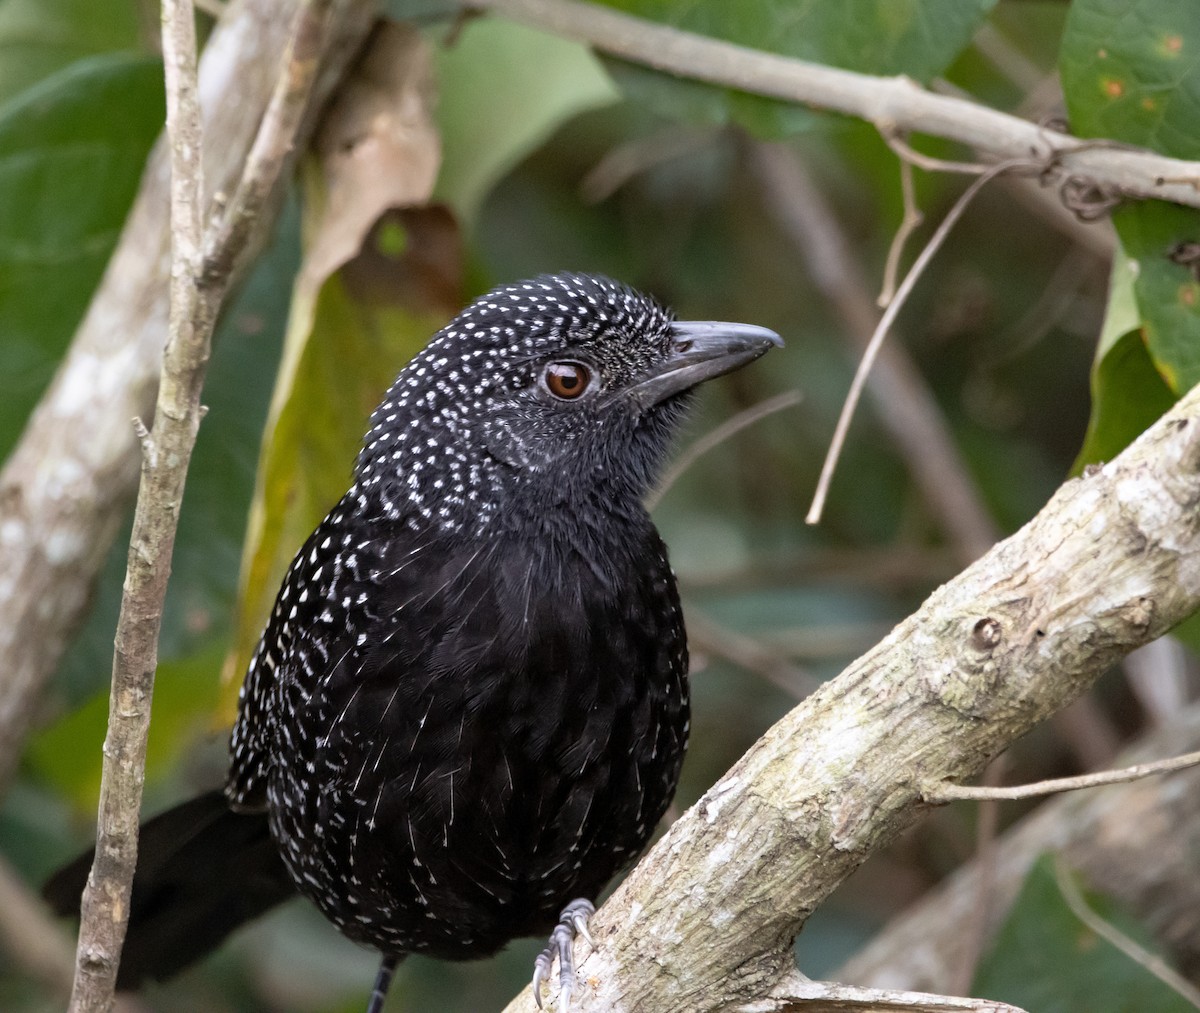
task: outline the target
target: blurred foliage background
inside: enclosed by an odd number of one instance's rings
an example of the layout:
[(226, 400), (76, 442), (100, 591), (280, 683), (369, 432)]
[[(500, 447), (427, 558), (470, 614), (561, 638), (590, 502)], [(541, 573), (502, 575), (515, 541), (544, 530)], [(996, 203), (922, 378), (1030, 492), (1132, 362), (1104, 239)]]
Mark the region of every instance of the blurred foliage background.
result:
[[(867, 648), (974, 554), (931, 504), (937, 497), (900, 451), (885, 414), (868, 400), (857, 415), (820, 527), (802, 522), (857, 356), (844, 301), (875, 313), (846, 280), (859, 273), (876, 290), (903, 210), (898, 160), (871, 125), (661, 76), (496, 17), (456, 22), (452, 3), (390, 0), (387, 15), (413, 21), (433, 53), (442, 154), (433, 207), (387, 211), (349, 262), (298, 285), (315, 222), (327, 215), (328, 163), (307, 161), (270, 245), (222, 319), (206, 391), (207, 413), (188, 482), (161, 649), (146, 790), (148, 812), (219, 780), (235, 684), (289, 554), (344, 487), (368, 411), (403, 361), (461, 303), (494, 284), (561, 268), (607, 273), (655, 294), (684, 318), (745, 320), (778, 329), (787, 349), (706, 389), (682, 445), (775, 394), (801, 396), (697, 458), (654, 509), (683, 588), (694, 650), (694, 726), (677, 805), (687, 807), (796, 700)], [(973, 204), (903, 311), (892, 344), (958, 450), (945, 464), (973, 493), (978, 522), (1001, 536), (1025, 522), (1076, 467), (1111, 456), (1200, 377), (1200, 288), (1192, 269), (1164, 255), (1182, 239), (1200, 237), (1196, 211), (1140, 204), (1084, 225), (1028, 180), (992, 183)], [(0, 455), (8, 453), (68, 344), (114, 244), (164, 115), (153, 6), (130, 0), (0, 0)], [(1185, 0), (866, 0), (820, 2), (614, 0), (609, 6), (742, 44), (876, 74), (901, 74), (1030, 118), (1068, 119), (1076, 132), (1200, 158), (1200, 22)], [(59, 673), (0, 819), (0, 852), (32, 887), (91, 838), (125, 544), (118, 538), (89, 619)], [(213, 959), (141, 997), (146, 1010), (359, 1010), (377, 964), (298, 902), (238, 935)], [(1087, 964), (1073, 923), (1044, 868), (1031, 881), (975, 984), (988, 997), (1028, 1003), (1034, 975), (1038, 1010), (1175, 1009), (1139, 965), (1106, 951)], [(801, 970), (821, 977), (977, 847), (974, 808), (951, 806), (874, 860), (810, 921), (797, 945)], [(1156, 719), (1124, 672), (1114, 672), (1073, 715), (1029, 736), (1007, 758), (1012, 781), (1086, 770)], [(537, 942), (527, 941), (489, 962), (455, 967), (412, 958), (401, 969), (389, 1009), (496, 1010), (526, 981)], [(785, 162), (812, 184), (824, 224), (789, 228), (788, 196), (765, 184), (764, 159)], [(926, 220), (906, 250), (907, 263), (964, 187), (962, 176), (917, 171), (914, 193)], [(38, 1011), (58, 1005), (0, 952), (0, 1009)], [(814, 244), (832, 235), (851, 258), (832, 289), (805, 266)], [(1182, 653), (1166, 682), (1180, 704), (1195, 694), (1195, 662)], [(970, 155), (926, 138), (921, 150), (950, 158)], [(1094, 982), (1083, 1006), (1075, 984)]]

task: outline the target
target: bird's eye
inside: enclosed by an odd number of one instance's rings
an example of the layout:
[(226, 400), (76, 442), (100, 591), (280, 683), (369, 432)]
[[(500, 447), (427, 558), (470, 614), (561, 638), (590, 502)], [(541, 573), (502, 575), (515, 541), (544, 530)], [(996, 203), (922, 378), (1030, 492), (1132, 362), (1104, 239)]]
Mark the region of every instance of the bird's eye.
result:
[(548, 363), (543, 374), (544, 384), (551, 394), (562, 400), (576, 400), (588, 389), (591, 379), (591, 371), (581, 363), (570, 361)]

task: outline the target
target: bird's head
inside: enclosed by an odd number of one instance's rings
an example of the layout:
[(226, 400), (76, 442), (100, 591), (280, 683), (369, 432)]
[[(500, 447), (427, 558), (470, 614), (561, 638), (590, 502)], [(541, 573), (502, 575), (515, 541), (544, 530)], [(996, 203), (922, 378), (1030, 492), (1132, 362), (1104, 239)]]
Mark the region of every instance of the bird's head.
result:
[(557, 274), (501, 287), (475, 301), (443, 328), (401, 372), (374, 414), (355, 471), (359, 498), (388, 513), (450, 528), (476, 527), (524, 502), (543, 509), (558, 502), (638, 502), (653, 482), (692, 391), (699, 383), (747, 364), (782, 342), (774, 332), (753, 325), (713, 322), (680, 322), (652, 299), (609, 279), (585, 274)]

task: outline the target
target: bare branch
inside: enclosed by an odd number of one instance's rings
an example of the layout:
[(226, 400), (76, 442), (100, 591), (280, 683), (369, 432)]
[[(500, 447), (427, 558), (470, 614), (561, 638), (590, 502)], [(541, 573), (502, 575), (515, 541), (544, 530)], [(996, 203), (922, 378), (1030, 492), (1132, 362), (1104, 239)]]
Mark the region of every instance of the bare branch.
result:
[(1099, 771), (1077, 776), (1053, 779), (1017, 786), (967, 786), (950, 783), (941, 783), (928, 786), (922, 793), (923, 799), (931, 805), (966, 799), (1020, 800), (1058, 793), (1126, 782), (1183, 769), (1200, 764), (1200, 751), (1180, 756), (1142, 764), (1118, 770)]
[(1167, 158), (1142, 149), (1084, 141), (963, 99), (932, 94), (905, 77), (881, 78), (793, 59), (676, 29), (578, 0), (469, 0), (468, 7), (494, 12), (594, 46), (606, 52), (669, 73), (861, 118), (887, 129), (923, 133), (960, 142), (996, 160), (1040, 158), (1058, 181), (1082, 178), (1107, 191), (1135, 198), (1156, 198), (1200, 208), (1200, 163)]
[(865, 350), (846, 398), (826, 456), (810, 508), (805, 519), (808, 524), (819, 523), (834, 470), (872, 365), (892, 324), (924, 270), (970, 202), (988, 181), (1005, 172), (1030, 164), (1025, 158), (994, 164), (973, 181), (950, 209), (908, 271), (882, 316)]
[(1193, 1006), (1200, 1010), (1200, 991), (1166, 964), (1162, 959), (1149, 952), (1102, 918), (1090, 907), (1060, 855), (1056, 857), (1054, 865), (1057, 885), (1065, 902), (1078, 919), (1096, 934), (1108, 942), (1165, 984)]
[[(997, 843), (994, 867), (985, 873), (995, 879), (987, 928), (989, 939), (998, 930), (1034, 862), (1046, 852), (1058, 851), (1090, 883), (1129, 910), (1178, 957), (1182, 970), (1194, 979), (1200, 961), (1200, 766), (1169, 774), (1110, 786), (1101, 791), (1068, 793), (1051, 799), (1003, 835)], [(841, 980), (867, 985), (941, 992), (953, 990), (953, 971), (963, 962), (964, 935), (960, 927), (974, 916), (985, 869), (976, 860), (959, 869), (892, 922), (833, 975)], [(1165, 754), (1180, 754), (1200, 748), (1200, 704), (1176, 712), (1173, 723), (1148, 735), (1128, 757), (1129, 763)]]
[(885, 264), (883, 285), (876, 302), (879, 307), (886, 307), (894, 298), (900, 260), (908, 240), (915, 231), (924, 221), (924, 216), (917, 206), (915, 195), (912, 165), (909, 161), (901, 159), (899, 164), (903, 210), (902, 219), (891, 242)]
[[(926, 501), (949, 538), (962, 565), (970, 563), (987, 551), (1000, 537), (930, 389), (899, 342), (884, 343), (867, 382), (877, 412)], [(824, 194), (794, 152), (784, 145), (759, 143), (751, 147), (751, 162), (757, 173), (766, 200), (803, 258), (816, 287), (834, 308), (843, 323), (842, 333), (860, 355), (864, 354), (880, 318), (864, 274)]]
[(83, 896), (71, 1013), (105, 1013), (112, 1005), (137, 854), (137, 835), (159, 632), (184, 481), (199, 425), (199, 402), (217, 304), (204, 300), (195, 282), (202, 234), (202, 128), (197, 90), (195, 16), (191, 0), (163, 0), (163, 47), (171, 173), (170, 191), (172, 258), (168, 336), (152, 432), (140, 438), (145, 451), (115, 644), (108, 724), (104, 750), (95, 859)]
[(141, 439), (147, 450), (144, 456), (115, 645), (108, 726), (104, 749), (95, 858), (83, 896), (71, 1013), (103, 1013), (111, 1008), (130, 905), (131, 888), (137, 859), (137, 836), (161, 617), (188, 467), (203, 413), (200, 399), (217, 315), (228, 291), (236, 262), (244, 252), (254, 223), (278, 177), (307, 103), (326, 38), (326, 0), (302, 2), (280, 74), (284, 82), (275, 92), (245, 168), (230, 217), (221, 220), (206, 243), (203, 231), (202, 123), (197, 91), (195, 17), (192, 0), (163, 0), (163, 44), (171, 173), (170, 195), (172, 248), (169, 325), (152, 431)]
[(969, 175), (979, 175), (989, 167), (986, 163), (966, 162), (943, 159), (927, 155), (917, 150), (907, 143), (895, 129), (886, 127), (879, 130), (886, 144), (898, 155), (903, 164), (917, 167), (929, 172), (939, 172)]
[(235, 191), (214, 229), (206, 237), (199, 277), (203, 285), (220, 285), (232, 272), (236, 258), (246, 255), (249, 237), (294, 146), (309, 100), (321, 57), (329, 42), (328, 20), (332, 0), (305, 0), (297, 12), (282, 71), (278, 76), (268, 105)]
[(936, 995), (887, 989), (870, 989), (829, 982), (807, 980), (798, 974), (793, 974), (773, 990), (770, 997), (739, 1005), (732, 1009), (737, 1013), (1023, 1013), (1018, 1008), (995, 1000)]

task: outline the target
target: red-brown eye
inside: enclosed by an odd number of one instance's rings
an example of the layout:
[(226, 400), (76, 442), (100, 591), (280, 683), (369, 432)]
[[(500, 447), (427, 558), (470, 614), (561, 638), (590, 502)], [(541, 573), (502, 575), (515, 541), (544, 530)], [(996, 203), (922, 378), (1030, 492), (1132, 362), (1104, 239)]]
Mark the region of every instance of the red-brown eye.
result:
[(588, 388), (591, 378), (591, 373), (587, 367), (577, 362), (553, 362), (546, 367), (544, 375), (544, 383), (552, 395), (562, 400), (574, 400), (580, 397)]

